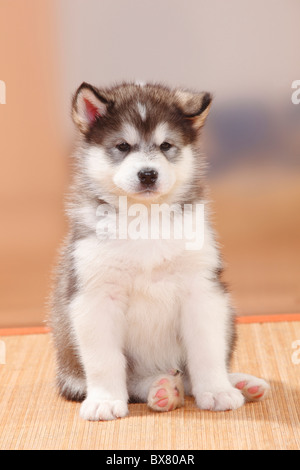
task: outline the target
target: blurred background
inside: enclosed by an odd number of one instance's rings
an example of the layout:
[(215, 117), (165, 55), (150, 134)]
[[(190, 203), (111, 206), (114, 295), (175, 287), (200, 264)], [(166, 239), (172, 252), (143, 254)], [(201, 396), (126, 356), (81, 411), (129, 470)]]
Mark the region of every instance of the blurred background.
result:
[(99, 86), (107, 86), (122, 80), (160, 81), (173, 86), (182, 86), (213, 92), (215, 100), (205, 129), (205, 145), (210, 165), (209, 172), (215, 224), (226, 265), (225, 279), (230, 285), (239, 316), (300, 312), (300, 106), (292, 103), (292, 82), (300, 78), (300, 3), (296, 0), (148, 0), (0, 0), (0, 80), (5, 83), (5, 104), (0, 104), (0, 261), (0, 327), (42, 325), (46, 315), (46, 302), (51, 286), (51, 272), (67, 227), (63, 211), (63, 202), (69, 179), (69, 159), (74, 131), (70, 116), (71, 95), (83, 80)]

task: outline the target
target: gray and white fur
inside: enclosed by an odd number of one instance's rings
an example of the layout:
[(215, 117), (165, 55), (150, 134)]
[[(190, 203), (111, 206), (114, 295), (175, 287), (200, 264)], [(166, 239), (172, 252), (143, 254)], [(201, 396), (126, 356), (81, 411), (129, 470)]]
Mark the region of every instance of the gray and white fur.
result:
[[(169, 88), (163, 85), (126, 83), (102, 90), (83, 82), (73, 97), (72, 114), (78, 129), (78, 140), (73, 158), (74, 176), (67, 206), (69, 232), (62, 249), (51, 302), (51, 324), (56, 352), (58, 390), (63, 397), (82, 402), (80, 414), (83, 419), (106, 420), (127, 415), (129, 401), (147, 402), (153, 409), (164, 411), (183, 405), (183, 395), (193, 395), (199, 408), (215, 410), (237, 409), (248, 399), (262, 398), (248, 395), (245, 387), (257, 386), (264, 396), (269, 386), (263, 380), (244, 374), (230, 374), (229, 369), (235, 336), (234, 316), (229, 294), (220, 279), (222, 264), (214, 233), (210, 224), (205, 175), (206, 164), (201, 148), (201, 132), (212, 101), (211, 94)], [(97, 236), (97, 208), (104, 204), (118, 214), (119, 196), (126, 196), (129, 208), (138, 201), (148, 208), (153, 204), (205, 204), (204, 243), (200, 250), (187, 250), (182, 239), (110, 239)]]

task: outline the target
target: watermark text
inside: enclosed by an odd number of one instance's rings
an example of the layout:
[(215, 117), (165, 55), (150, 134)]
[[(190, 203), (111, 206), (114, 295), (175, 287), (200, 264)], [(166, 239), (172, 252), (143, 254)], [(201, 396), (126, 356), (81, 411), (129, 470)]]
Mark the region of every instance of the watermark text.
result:
[(300, 364), (300, 340), (294, 340), (292, 344), (292, 349), (296, 350), (292, 353), (292, 363), (296, 365)]
[(0, 340), (0, 365), (2, 364), (6, 364), (6, 345), (4, 341)]
[(293, 104), (297, 104), (296, 105), (300, 103), (300, 80), (293, 80), (291, 88), (296, 90), (292, 93), (291, 99)]
[(6, 85), (4, 81), (0, 80), (0, 104), (6, 104)]
[(204, 241), (204, 204), (168, 204), (164, 203), (160, 204), (152, 204), (149, 206), (139, 203), (128, 205), (127, 196), (120, 196), (117, 209), (107, 204), (102, 204), (98, 206), (96, 213), (98, 222), (97, 223), (96, 231), (98, 239), (141, 240), (183, 240), (186, 250), (198, 250), (202, 249)]

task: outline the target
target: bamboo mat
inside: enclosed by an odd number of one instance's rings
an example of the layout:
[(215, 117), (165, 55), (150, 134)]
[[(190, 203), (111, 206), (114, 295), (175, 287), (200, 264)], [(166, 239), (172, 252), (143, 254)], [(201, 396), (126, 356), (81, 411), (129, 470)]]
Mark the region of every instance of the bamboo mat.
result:
[(167, 413), (156, 413), (150, 410), (143, 404), (131, 404), (129, 417), (109, 422), (85, 422), (78, 417), (79, 404), (65, 401), (57, 396), (54, 381), (54, 365), (51, 338), (49, 334), (6, 336), (0, 337), (0, 348), (4, 364), (0, 364), (0, 449), (62, 449), (151, 450), (249, 449), (300, 449), (300, 362), (300, 322), (238, 324), (239, 339), (231, 370), (245, 372), (261, 376), (270, 382), (272, 389), (269, 399), (260, 403), (250, 403), (235, 411), (219, 412), (202, 411), (197, 409), (192, 398), (187, 398), (184, 408)]

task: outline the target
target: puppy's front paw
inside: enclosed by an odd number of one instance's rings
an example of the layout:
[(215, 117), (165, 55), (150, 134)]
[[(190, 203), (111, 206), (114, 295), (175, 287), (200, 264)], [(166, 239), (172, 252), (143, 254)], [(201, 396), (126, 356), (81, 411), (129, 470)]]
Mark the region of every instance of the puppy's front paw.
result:
[(127, 403), (121, 400), (99, 400), (88, 398), (82, 402), (80, 410), (80, 415), (83, 419), (92, 421), (107, 420), (112, 420), (118, 418), (125, 417), (128, 413), (128, 408)]
[(197, 394), (196, 399), (197, 404), (200, 409), (218, 411), (234, 410), (240, 407), (244, 404), (244, 398), (242, 394), (238, 389), (231, 388), (220, 391), (213, 392), (207, 391)]

